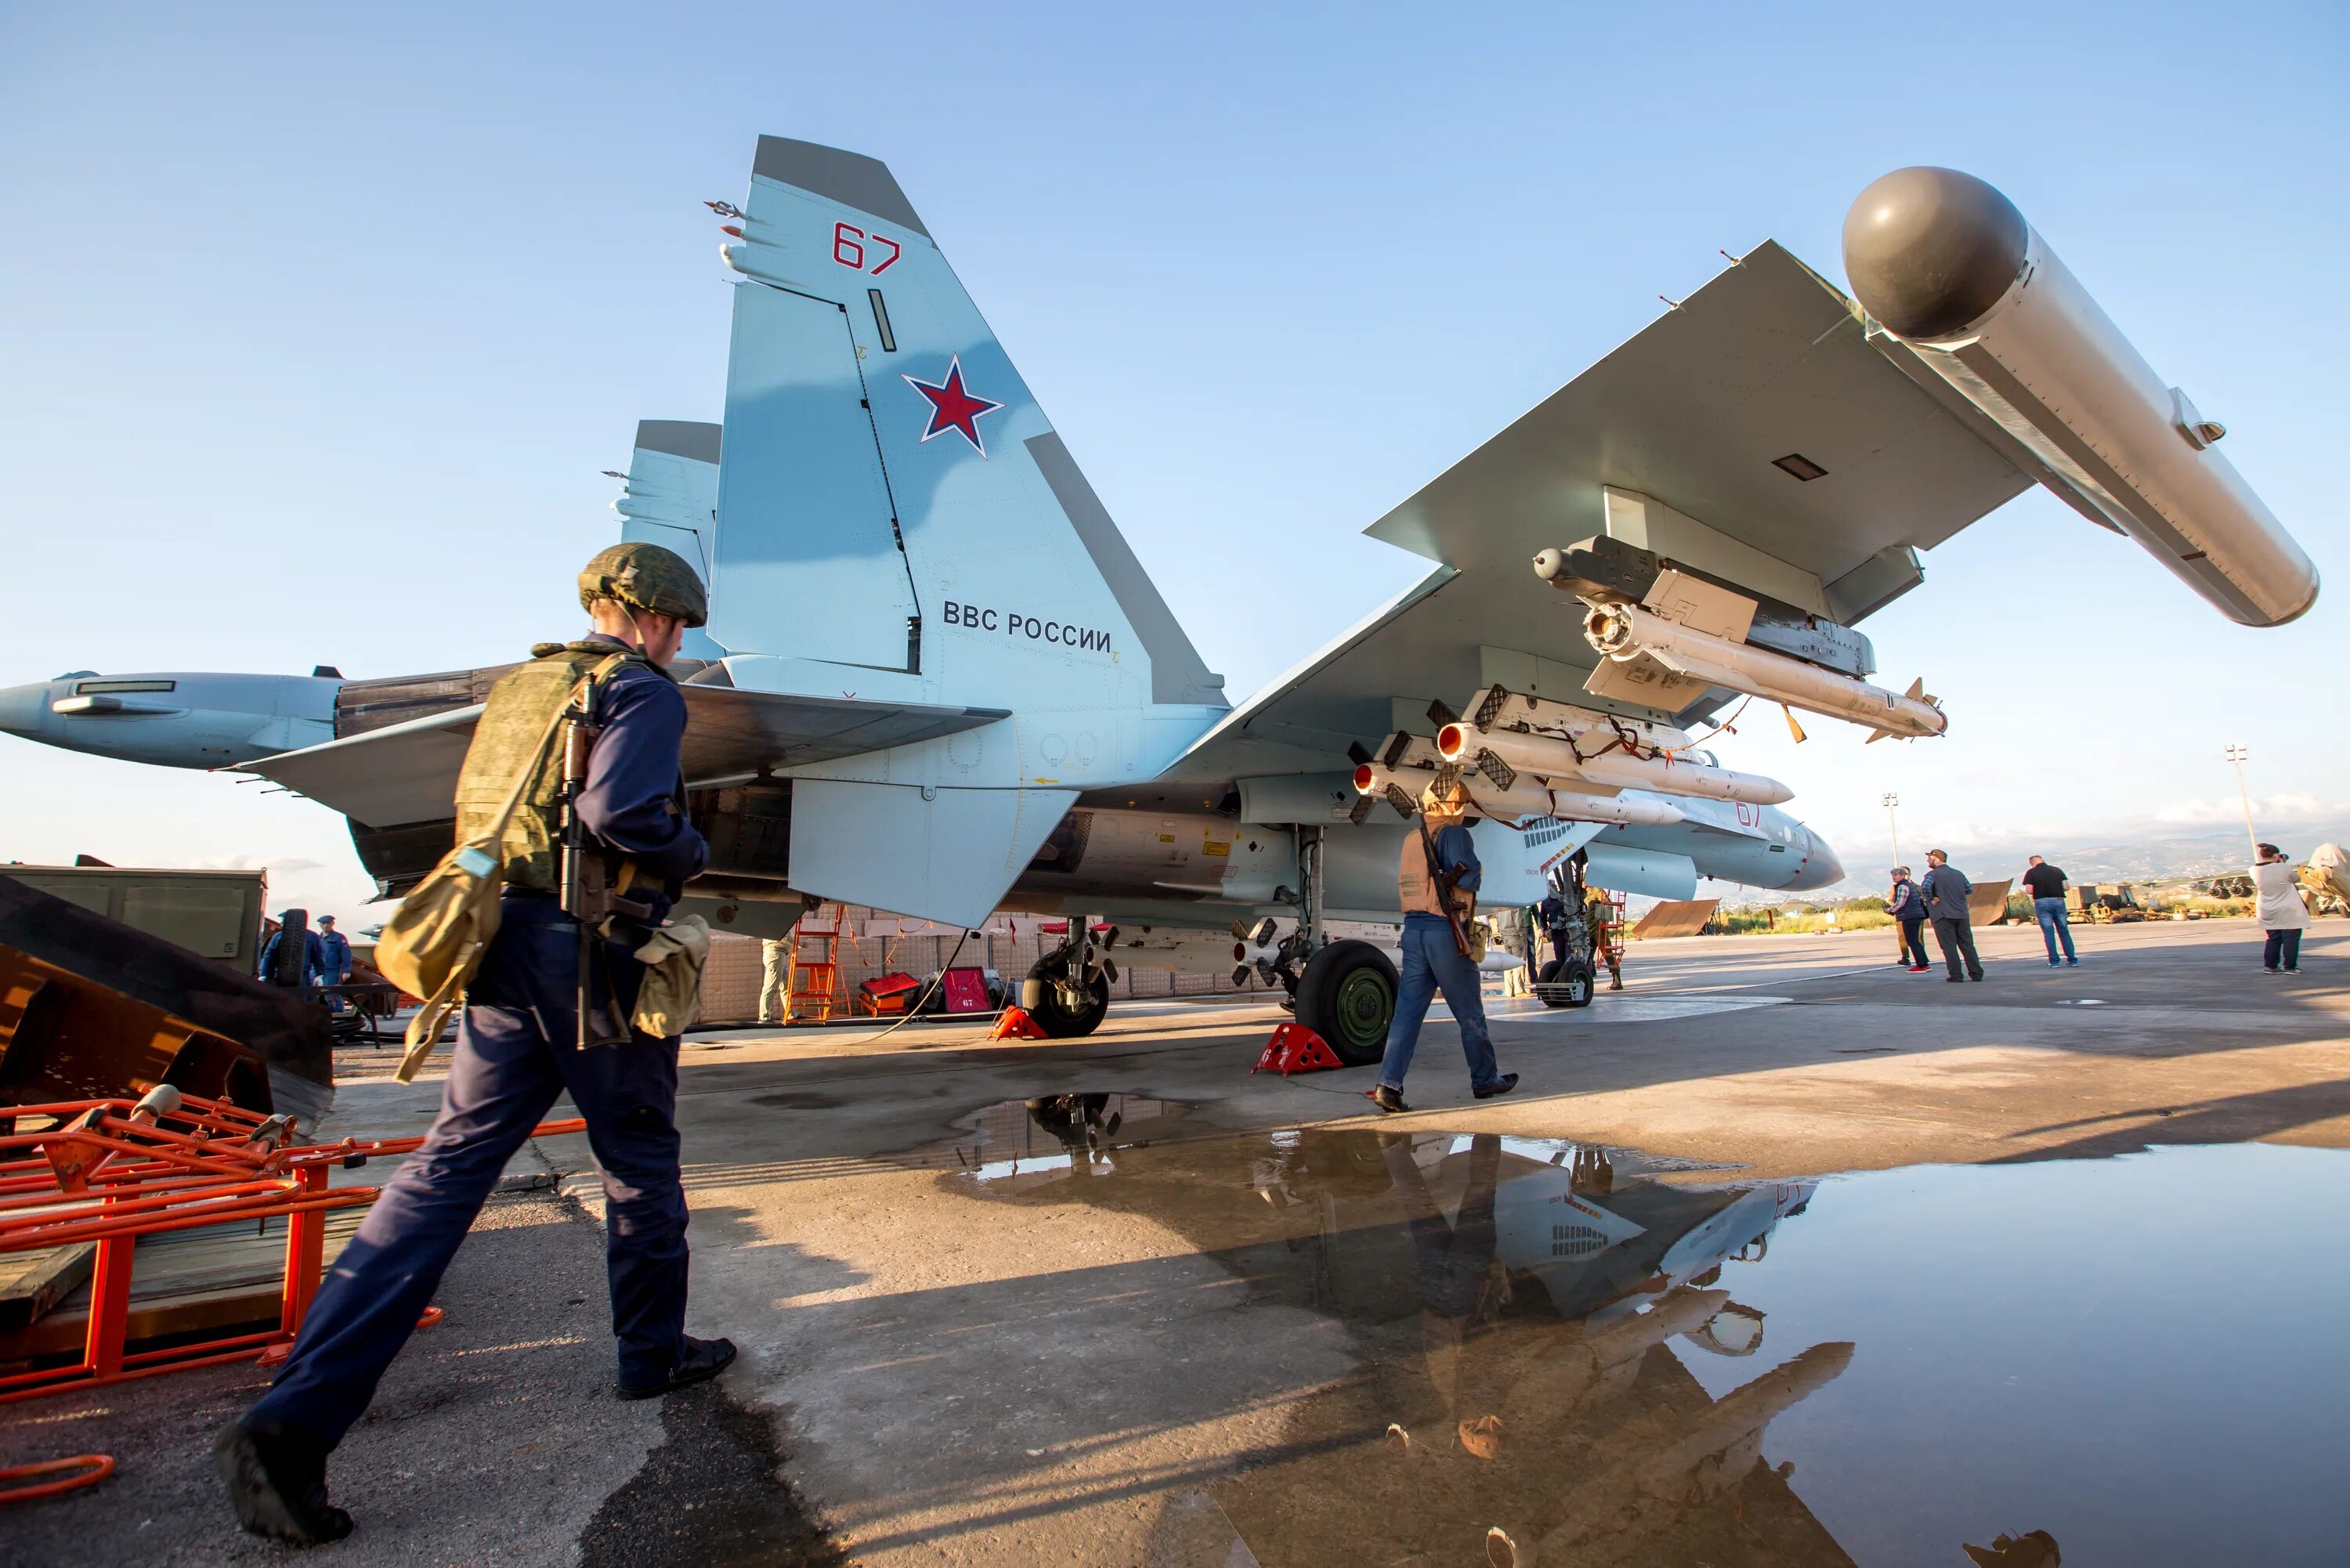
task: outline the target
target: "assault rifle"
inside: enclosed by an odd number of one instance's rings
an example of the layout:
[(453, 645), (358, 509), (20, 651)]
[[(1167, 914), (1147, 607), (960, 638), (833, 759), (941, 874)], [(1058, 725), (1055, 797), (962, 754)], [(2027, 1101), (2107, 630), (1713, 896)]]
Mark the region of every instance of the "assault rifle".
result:
[(1423, 814), (1416, 824), (1425, 854), (1428, 869), (1436, 899), (1451, 929), (1459, 954), (1479, 963), (1486, 952), (1482, 930), (1471, 928), (1469, 915), (1473, 909), (1474, 894), (1466, 894), (1471, 908), (1465, 910), (1459, 901), (1464, 896), (1456, 885), (1466, 867), (1442, 867)]
[(594, 977), (600, 966), (600, 941), (614, 918), (650, 926), (655, 914), (651, 903), (626, 897), (636, 869), (633, 863), (624, 862), (615, 878), (606, 853), (580, 817), (577, 802), (585, 785), (591, 748), (603, 725), (600, 715), (602, 681), (582, 681), (578, 699), (566, 715), (567, 732), (558, 795), (561, 829), (561, 908), (578, 926), (577, 1044), (582, 1048), (629, 1044), (629, 1035), (615, 1016), (601, 1016), (594, 1007)]

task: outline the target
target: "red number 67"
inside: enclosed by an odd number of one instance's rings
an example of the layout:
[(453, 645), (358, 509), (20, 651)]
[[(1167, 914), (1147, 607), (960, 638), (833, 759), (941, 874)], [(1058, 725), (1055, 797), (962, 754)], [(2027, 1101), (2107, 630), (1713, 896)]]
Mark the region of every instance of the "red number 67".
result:
[(902, 253), (902, 248), (897, 242), (879, 234), (870, 234), (844, 222), (836, 223), (833, 248), (835, 262), (856, 270), (864, 271), (865, 251), (862, 242), (869, 238), (877, 246), (888, 246), (889, 256), (871, 268), (872, 275), (878, 276), (893, 265)]

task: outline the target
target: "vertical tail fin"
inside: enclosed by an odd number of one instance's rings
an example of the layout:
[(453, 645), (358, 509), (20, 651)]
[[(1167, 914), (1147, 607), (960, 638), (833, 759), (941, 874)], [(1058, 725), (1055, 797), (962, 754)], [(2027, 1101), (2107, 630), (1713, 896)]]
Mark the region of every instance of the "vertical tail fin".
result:
[(885, 165), (873, 159), (800, 141), (761, 138), (746, 211), (733, 216), (723, 254), (737, 274), (712, 578), (712, 637), (731, 652), (768, 654), (917, 674), (943, 696), (1018, 707), (1024, 691), (1091, 706), (1225, 705), (1221, 678), (1210, 674)]
[[(613, 504), (622, 519), (621, 540), (659, 545), (675, 552), (694, 566), (707, 587), (712, 573), (722, 426), (706, 422), (646, 420), (639, 423), (633, 453), (621, 496)], [(724, 652), (702, 628), (688, 630), (681, 650), (686, 658), (717, 660)]]

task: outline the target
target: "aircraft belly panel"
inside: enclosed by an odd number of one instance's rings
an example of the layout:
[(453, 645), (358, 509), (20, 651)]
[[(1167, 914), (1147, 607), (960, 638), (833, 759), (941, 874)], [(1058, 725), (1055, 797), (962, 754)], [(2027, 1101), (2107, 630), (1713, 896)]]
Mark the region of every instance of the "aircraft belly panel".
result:
[(1587, 881), (1610, 891), (1684, 901), (1694, 897), (1698, 874), (1696, 865), (1690, 856), (1595, 840), (1587, 848)]
[(795, 889), (821, 898), (967, 927), (981, 926), (1075, 800), (1076, 791), (936, 789), (803, 779), (793, 785), (789, 881)]
[(1016, 893), (1029, 898), (1095, 898), (1222, 901), (1249, 906), (1272, 901), (1279, 889), (1295, 881), (1295, 844), (1289, 829), (1237, 824), (1221, 815), (1094, 809), (1076, 812), (1048, 839), (1014, 885)]

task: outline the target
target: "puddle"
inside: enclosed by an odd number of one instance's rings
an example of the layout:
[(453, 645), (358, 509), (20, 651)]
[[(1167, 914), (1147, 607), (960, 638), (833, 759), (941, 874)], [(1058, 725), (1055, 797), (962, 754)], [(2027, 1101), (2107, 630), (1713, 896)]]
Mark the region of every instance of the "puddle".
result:
[(1116, 1169), (1116, 1153), (1177, 1136), (1193, 1108), (1192, 1103), (1126, 1093), (1076, 1093), (999, 1102), (957, 1118), (951, 1125), (958, 1130), (948, 1139), (886, 1158), (910, 1168), (949, 1169), (984, 1184), (1082, 1170), (1107, 1173)]
[[(1171, 1226), (1233, 1274), (1252, 1303), (1305, 1308), (1343, 1322), (1360, 1372), (1291, 1407), (1281, 1441), (1234, 1476), (1162, 1494), (1155, 1561), (1174, 1564), (1767, 1564), (2129, 1563), (2338, 1563), (2350, 1515), (2333, 1474), (2349, 1435), (2350, 1339), (2325, 1327), (2350, 1271), (2333, 1241), (2350, 1220), (2350, 1154), (2265, 1146), (2169, 1147), (2124, 1159), (1908, 1169), (1807, 1180), (1692, 1184), (1690, 1168), (1617, 1150), (1501, 1136), (1335, 1129), (1180, 1137), (1181, 1105), (1103, 1095), (979, 1112), (941, 1179), (975, 1198), (1041, 1207), (1092, 1205)], [(1226, 1355), (1251, 1357), (1246, 1304), (1237, 1303)], [(1110, 1426), (1155, 1418), (1139, 1407), (1102, 1412)]]

